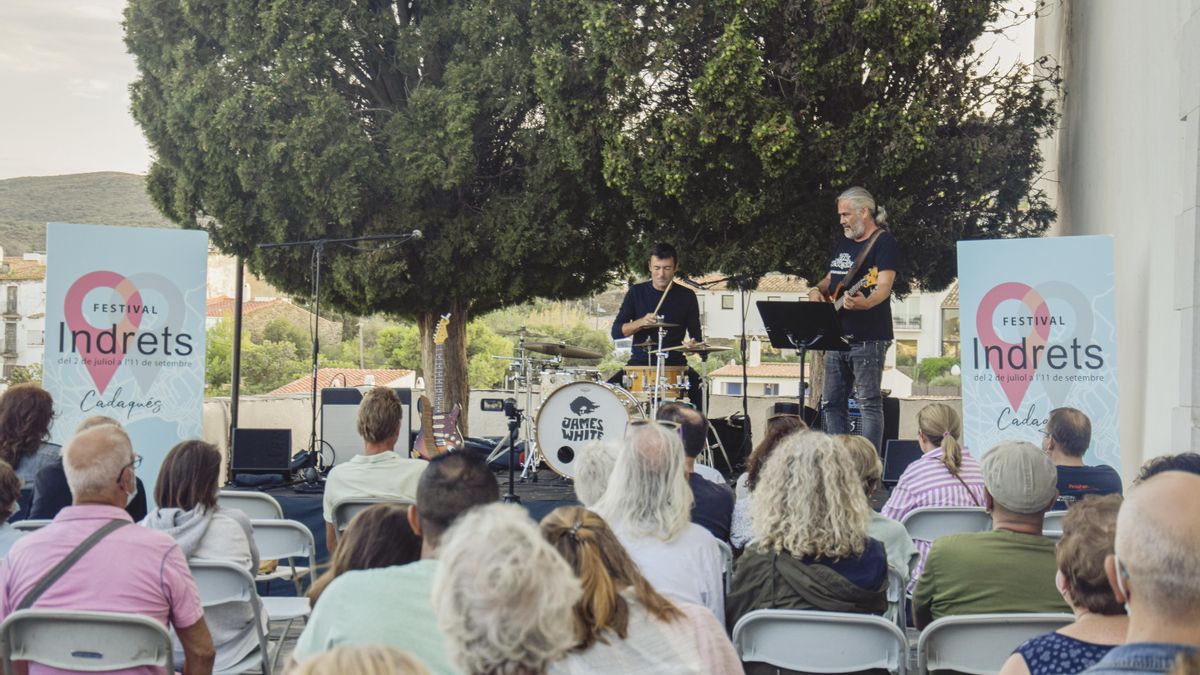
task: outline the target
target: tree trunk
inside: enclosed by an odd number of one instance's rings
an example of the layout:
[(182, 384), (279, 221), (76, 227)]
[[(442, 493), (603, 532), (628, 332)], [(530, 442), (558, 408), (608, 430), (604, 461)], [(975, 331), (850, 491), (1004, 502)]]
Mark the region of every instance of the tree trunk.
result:
[[(450, 316), (447, 328), (447, 338), (442, 346), (444, 362), (443, 379), (443, 409), (434, 412), (449, 412), (457, 403), (461, 410), (458, 420), (458, 424), (463, 436), (467, 435), (470, 398), (466, 338), (466, 326), (469, 320), (468, 309), (465, 303), (454, 302), (446, 309)], [(434, 339), (437, 326), (443, 314), (436, 312), (422, 312), (417, 316), (420, 338), (425, 388), (425, 394), (431, 402), (435, 401), (435, 346)]]

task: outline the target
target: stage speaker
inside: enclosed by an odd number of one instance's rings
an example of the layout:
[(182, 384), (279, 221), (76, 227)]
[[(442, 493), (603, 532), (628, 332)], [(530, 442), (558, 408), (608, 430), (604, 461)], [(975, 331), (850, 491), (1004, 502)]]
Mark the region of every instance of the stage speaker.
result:
[(291, 429), (266, 429), (238, 428), (234, 430), (231, 467), (232, 474), (277, 474), (283, 476), (288, 475), (291, 458)]
[[(884, 417), (883, 436), (881, 444), (885, 448), (888, 441), (898, 439), (899, 419), (899, 400), (894, 397), (884, 397), (882, 400)], [(849, 414), (852, 434), (862, 435), (862, 422), (861, 413), (855, 399), (849, 399)]]
[[(742, 414), (738, 413), (724, 418), (713, 418), (709, 420), (709, 434), (708, 441), (713, 450), (715, 468), (726, 476), (736, 476), (743, 471), (752, 448), (750, 443), (743, 444), (745, 421)], [(717, 446), (718, 440), (725, 452), (723, 456)]]
[[(362, 453), (363, 441), (357, 431), (357, 418), (364, 391), (357, 388), (323, 388), (320, 395), (321, 409), (320, 438), (325, 466), (334, 466)], [(401, 432), (394, 449), (401, 457), (409, 457), (411, 452), (413, 419), (412, 390), (407, 388), (395, 388), (403, 409)]]

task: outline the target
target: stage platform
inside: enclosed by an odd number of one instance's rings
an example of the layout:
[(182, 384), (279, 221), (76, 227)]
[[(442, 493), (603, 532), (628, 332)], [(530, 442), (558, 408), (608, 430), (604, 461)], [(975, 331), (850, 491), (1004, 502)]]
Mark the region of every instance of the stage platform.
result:
[[(535, 482), (531, 477), (521, 481), (519, 470), (515, 475), (516, 479), (513, 491), (520, 500), (521, 505), (527, 509), (533, 519), (539, 521), (557, 507), (578, 505), (580, 501), (576, 497), (572, 480), (563, 477), (548, 468), (537, 471)], [(508, 470), (495, 473), (500, 484), (502, 497), (509, 492)]]

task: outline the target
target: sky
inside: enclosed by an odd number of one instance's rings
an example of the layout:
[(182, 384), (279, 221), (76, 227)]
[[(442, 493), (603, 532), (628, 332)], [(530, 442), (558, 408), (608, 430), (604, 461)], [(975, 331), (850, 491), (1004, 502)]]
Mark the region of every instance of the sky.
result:
[(121, 16), (124, 0), (0, 0), (0, 92), (5, 92), (0, 102), (0, 179), (101, 171), (145, 173), (150, 165), (150, 151), (141, 132), (130, 115), (128, 85), (137, 77), (134, 61), (124, 48)]

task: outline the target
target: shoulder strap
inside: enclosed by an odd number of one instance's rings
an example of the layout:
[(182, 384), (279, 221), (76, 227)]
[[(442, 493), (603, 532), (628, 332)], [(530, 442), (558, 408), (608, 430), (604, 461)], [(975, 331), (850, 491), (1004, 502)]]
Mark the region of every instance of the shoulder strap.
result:
[(843, 284), (848, 287), (852, 282), (855, 276), (859, 271), (873, 247), (883, 232), (883, 228), (877, 228), (876, 231), (872, 234), (864, 248), (857, 257), (853, 266), (847, 273), (843, 280)]
[(131, 522), (123, 519), (113, 519), (94, 532), (74, 549), (52, 569), (41, 578), (33, 588), (26, 595), (16, 609), (21, 610), (30, 608), (42, 595), (89, 551), (104, 538), (113, 532)]

